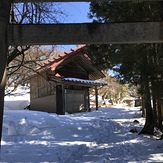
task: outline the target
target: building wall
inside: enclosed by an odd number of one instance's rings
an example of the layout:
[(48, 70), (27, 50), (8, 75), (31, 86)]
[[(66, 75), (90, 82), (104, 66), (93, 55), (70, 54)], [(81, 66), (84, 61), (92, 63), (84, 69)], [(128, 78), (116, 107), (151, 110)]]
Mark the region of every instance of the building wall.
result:
[(85, 110), (84, 94), (84, 90), (70, 90), (66, 89), (65, 92), (65, 112), (72, 113), (80, 112)]
[(55, 83), (53, 82), (48, 82), (46, 79), (46, 75), (44, 74), (40, 75), (38, 75), (32, 78), (31, 77), (30, 84), (30, 109), (33, 110), (43, 111), (50, 112), (56, 112), (56, 96)]
[[(31, 77), (30, 86), (30, 109), (32, 110), (43, 111), (47, 112), (58, 113), (59, 115), (57, 108), (58, 103), (57, 102), (62, 102), (63, 104), (63, 113), (65, 107), (65, 112), (72, 113), (80, 112), (88, 109), (88, 99), (85, 99), (88, 97), (86, 97), (88, 93), (88, 89), (81, 86), (69, 85), (65, 86), (65, 91), (61, 93), (65, 93), (65, 96), (62, 96), (66, 99), (61, 99), (58, 94), (58, 98), (56, 99), (56, 83), (52, 81), (47, 81), (46, 79), (46, 75), (44, 74), (40, 75), (42, 76), (38, 75), (34, 77), (32, 79)], [(58, 106), (58, 108), (61, 112), (62, 111), (62, 107)], [(65, 100), (64, 102), (62, 101)]]
[(52, 95), (44, 97), (31, 100), (30, 105), (30, 110), (34, 110), (47, 112), (56, 113), (56, 95)]
[(44, 97), (49, 95), (53, 95), (55, 92), (55, 83), (53, 82), (48, 82), (46, 79), (46, 75), (44, 74), (40, 75), (36, 75), (38, 76), (31, 78), (30, 83), (30, 98), (31, 100)]

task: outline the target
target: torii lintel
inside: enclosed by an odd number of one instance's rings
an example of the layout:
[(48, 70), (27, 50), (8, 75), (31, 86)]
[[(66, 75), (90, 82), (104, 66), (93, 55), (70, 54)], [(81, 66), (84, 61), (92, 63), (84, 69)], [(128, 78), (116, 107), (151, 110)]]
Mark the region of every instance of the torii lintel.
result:
[(58, 45), (69, 44), (107, 44), (111, 43), (113, 44), (146, 43), (156, 43), (163, 42), (163, 22), (130, 22), (128, 23), (94, 23), (72, 24), (51, 24), (29, 25), (31, 24), (25, 25), (26, 24), (20, 25), (8, 25), (8, 44), (11, 45), (50, 45), (54, 44)]

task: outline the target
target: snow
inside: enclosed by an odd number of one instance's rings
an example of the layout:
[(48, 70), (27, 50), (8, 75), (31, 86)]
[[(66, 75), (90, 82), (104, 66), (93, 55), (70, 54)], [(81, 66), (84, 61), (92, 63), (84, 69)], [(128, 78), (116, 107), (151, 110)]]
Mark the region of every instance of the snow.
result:
[[(11, 94), (7, 96), (5, 96), (5, 102), (4, 100), (5, 109), (10, 110), (10, 109), (17, 110), (21, 110), (25, 108), (30, 105), (30, 98), (29, 91), (30, 93), (29, 87), (25, 86), (19, 86), (15, 92), (16, 93)], [(7, 94), (7, 92), (11, 92), (12, 88), (9, 89), (9, 87), (6, 92)]]
[[(13, 163), (15, 162), (20, 163), (113, 163), (134, 163), (163, 162), (163, 141), (154, 136), (140, 135), (130, 132), (131, 129), (136, 128), (139, 133), (144, 124), (144, 120), (141, 116), (140, 107), (125, 107), (117, 106), (113, 108), (101, 108), (97, 111), (93, 109), (89, 112), (85, 112), (73, 114), (57, 115), (53, 113), (49, 113), (27, 110), (13, 109), (12, 108), (5, 109), (4, 113), (3, 128), (1, 154), (0, 163)], [(24, 98), (17, 96), (18, 100)], [(134, 120), (140, 121), (138, 123), (134, 122)], [(27, 96), (25, 96), (24, 102)], [(10, 96), (10, 101), (12, 100)]]

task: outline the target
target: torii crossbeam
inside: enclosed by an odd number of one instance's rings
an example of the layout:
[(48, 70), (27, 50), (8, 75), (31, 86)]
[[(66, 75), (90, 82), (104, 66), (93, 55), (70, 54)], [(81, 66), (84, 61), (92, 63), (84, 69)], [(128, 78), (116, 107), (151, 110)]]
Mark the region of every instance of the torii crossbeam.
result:
[[(49, 24), (33, 25), (8, 25), (8, 44), (12, 45), (16, 44), (17, 45), (43, 45), (74, 44), (106, 44), (110, 43), (115, 44), (120, 44), (143, 43), (154, 43), (163, 42), (163, 22), (138, 22), (134, 23), (114, 23), (102, 24), (94, 23), (72, 24), (53, 24), (47, 25)], [(11, 33), (12, 30), (12, 35)]]

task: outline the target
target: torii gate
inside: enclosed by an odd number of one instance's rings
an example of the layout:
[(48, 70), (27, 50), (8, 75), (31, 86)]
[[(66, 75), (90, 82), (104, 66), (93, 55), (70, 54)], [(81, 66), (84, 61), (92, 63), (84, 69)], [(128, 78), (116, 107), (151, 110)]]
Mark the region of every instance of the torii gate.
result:
[[(0, 141), (2, 134), (3, 112), (4, 102), (4, 93), (6, 81), (6, 73), (7, 53), (9, 45), (40, 45), (63, 44), (102, 44), (115, 43), (119, 44), (126, 43), (152, 43), (163, 42), (163, 22), (148, 22), (126, 23), (116, 23), (100, 24), (96, 23), (76, 24), (59, 24), (43, 25), (45, 24), (39, 25), (17, 25), (9, 24), (11, 1), (15, 3), (26, 2), (88, 2), (94, 0), (0, 0), (0, 51), (1, 49), (0, 58)], [(114, 1), (122, 1), (122, 0), (111, 0)], [(123, 0), (124, 2), (128, 0)], [(102, 0), (100, 1), (106, 1)]]

